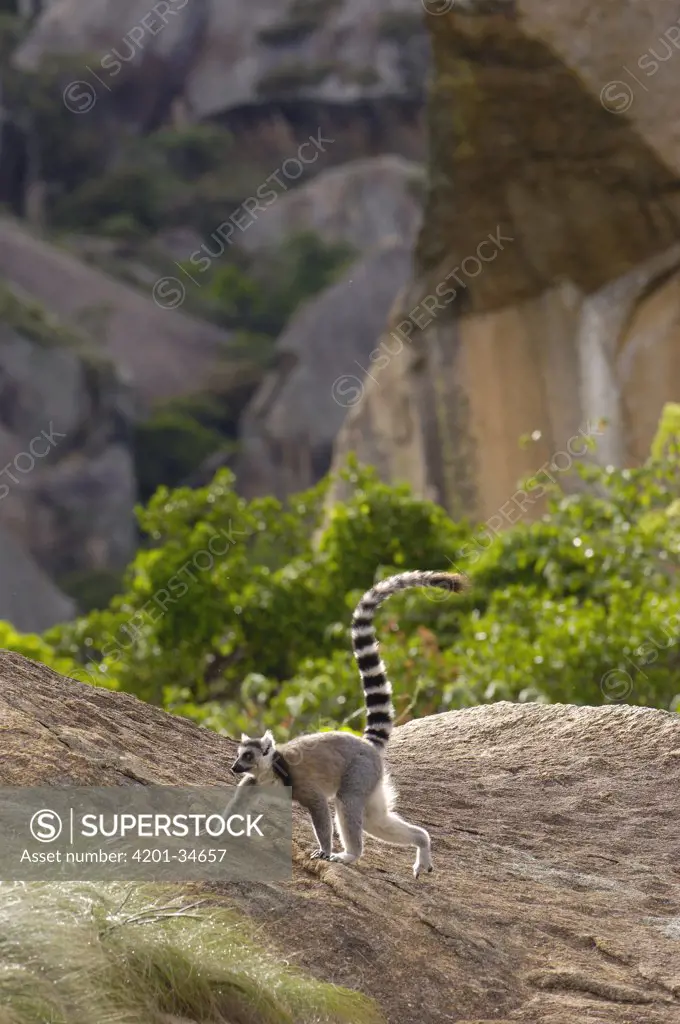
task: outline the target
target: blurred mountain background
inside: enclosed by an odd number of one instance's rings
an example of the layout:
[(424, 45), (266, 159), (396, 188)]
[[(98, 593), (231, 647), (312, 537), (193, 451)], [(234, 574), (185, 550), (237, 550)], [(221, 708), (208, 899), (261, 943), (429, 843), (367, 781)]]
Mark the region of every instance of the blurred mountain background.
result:
[(496, 517), (523, 476), (593, 436), (596, 462), (636, 466), (646, 457), (663, 405), (680, 395), (680, 236), (675, 99), (680, 78), (677, 0), (559, 0), (384, 0), (379, 6), (366, 0), (166, 0), (0, 0), (0, 463), (0, 617), (31, 633), (108, 603), (140, 541), (132, 509), (162, 485), (202, 487), (222, 465), (234, 469), (240, 494), (286, 496), (313, 485), (354, 450), (388, 481), (405, 480), (454, 516)]

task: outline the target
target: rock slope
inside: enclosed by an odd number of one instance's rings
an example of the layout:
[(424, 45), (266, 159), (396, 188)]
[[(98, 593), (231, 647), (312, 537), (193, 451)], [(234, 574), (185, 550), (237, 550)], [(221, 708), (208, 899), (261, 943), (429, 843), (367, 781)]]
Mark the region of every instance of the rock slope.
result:
[[(263, 924), (273, 945), (319, 977), (360, 988), (378, 997), (390, 1024), (587, 1024), (670, 1024), (680, 1018), (680, 896), (678, 885), (677, 793), (680, 782), (680, 720), (670, 713), (626, 706), (580, 707), (500, 703), (418, 720), (396, 730), (389, 749), (388, 766), (399, 789), (401, 811), (431, 830), (436, 871), (415, 884), (410, 873), (411, 854), (369, 840), (361, 866), (314, 865), (304, 855), (312, 840), (304, 816), (296, 814), (293, 875), (290, 883), (212, 886), (211, 898), (235, 904)], [(0, 782), (4, 785), (62, 785), (201, 784), (227, 782), (234, 743), (132, 698), (70, 681), (16, 654), (0, 653)]]
[(98, 317), (97, 343), (102, 355), (113, 363), (120, 377), (143, 405), (192, 393), (201, 389), (213, 378), (228, 348), (231, 335), (209, 323), (188, 315), (181, 309), (191, 282), (169, 277), (150, 282), (147, 295), (80, 261), (67, 252), (38, 237), (14, 220), (0, 217), (0, 276), (67, 323), (78, 324), (89, 314)]

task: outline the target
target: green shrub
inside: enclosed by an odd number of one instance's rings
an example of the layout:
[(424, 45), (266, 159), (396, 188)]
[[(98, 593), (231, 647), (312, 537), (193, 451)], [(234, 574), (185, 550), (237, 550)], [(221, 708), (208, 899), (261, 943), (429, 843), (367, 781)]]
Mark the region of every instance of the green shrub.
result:
[(233, 159), (234, 151), (234, 139), (230, 132), (221, 126), (213, 124), (189, 124), (159, 130), (151, 135), (143, 142), (141, 157), (147, 150), (157, 152), (163, 160), (167, 161), (173, 173), (183, 180), (194, 181), (197, 176), (207, 175), (223, 168), (226, 161)]
[(101, 569), (91, 569), (68, 575), (57, 580), (59, 588), (76, 601), (81, 613), (86, 613), (94, 609), (102, 609), (107, 607), (115, 595), (120, 592), (122, 583), (122, 574), (113, 570)]
[(457, 567), (469, 573), (473, 586), (457, 597), (413, 590), (393, 597), (379, 614), (378, 628), (401, 719), (499, 699), (592, 704), (620, 701), (675, 710), (680, 700), (680, 599), (677, 582), (680, 571), (680, 429), (670, 406), (647, 464), (636, 469), (600, 468), (580, 461), (584, 492), (564, 494), (557, 483), (550, 486), (548, 512), (534, 524), (519, 523), (499, 535), (467, 523), (454, 523), (439, 506), (414, 496), (407, 486), (387, 485), (351, 461), (344, 473), (349, 496), (329, 511), (324, 508), (330, 480), (283, 503), (271, 497), (246, 501), (235, 492), (232, 473), (221, 471), (209, 486), (196, 491), (160, 489), (138, 516), (149, 543), (128, 569), (123, 590), (106, 609), (49, 631), (44, 640), (50, 655), (85, 665), (84, 673), (228, 733), (271, 726), (281, 738), (313, 728), (361, 726), (362, 695), (350, 648), (349, 621), (357, 599), (377, 578), (406, 569)]
[(71, 327), (64, 324), (56, 317), (47, 313), (41, 304), (28, 297), (20, 297), (9, 287), (0, 280), (0, 326), (6, 325), (28, 340), (45, 347), (62, 346), (86, 352), (88, 343), (86, 337)]
[(178, 410), (169, 403), (158, 408), (149, 419), (136, 426), (133, 444), (136, 476), (142, 500), (148, 500), (161, 485), (173, 487), (180, 485), (188, 476), (199, 468), (204, 459), (224, 446), (224, 437), (217, 431), (205, 427), (193, 416)]
[(29, 634), (21, 634), (8, 623), (0, 622), (0, 649), (13, 651), (31, 660), (44, 664), (58, 672), (71, 677), (78, 668), (77, 662), (66, 653), (58, 653), (55, 647), (37, 635)]
[(98, 234), (111, 239), (127, 242), (134, 242), (143, 239), (146, 235), (145, 229), (137, 220), (134, 214), (127, 212), (120, 212), (104, 219), (97, 227)]
[(258, 260), (256, 268), (244, 267), (235, 262), (218, 263), (212, 271), (206, 297), (213, 305), (218, 321), (231, 328), (241, 328), (250, 335), (259, 335), (261, 339), (268, 335), (273, 339), (282, 331), (294, 313), (303, 303), (334, 283), (352, 262), (356, 255), (352, 247), (343, 243), (326, 243), (314, 231), (303, 231), (292, 234)]
[(122, 166), (85, 182), (75, 189), (69, 197), (61, 201), (60, 217), (81, 230), (97, 230), (103, 224), (110, 224), (112, 218), (120, 217), (123, 212), (137, 227), (149, 232), (155, 232), (165, 226), (165, 198), (162, 180), (154, 167)]

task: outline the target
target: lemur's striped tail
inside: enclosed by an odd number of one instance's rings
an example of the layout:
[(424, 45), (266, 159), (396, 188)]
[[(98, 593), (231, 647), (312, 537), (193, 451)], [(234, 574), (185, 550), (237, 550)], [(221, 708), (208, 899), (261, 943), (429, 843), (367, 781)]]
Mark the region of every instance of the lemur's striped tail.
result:
[(354, 655), (362, 678), (367, 714), (364, 738), (380, 749), (386, 746), (393, 728), (394, 710), (391, 700), (391, 685), (387, 678), (385, 666), (380, 657), (373, 621), (376, 609), (386, 599), (400, 590), (422, 586), (443, 588), (453, 592), (461, 592), (467, 585), (467, 579), (461, 574), (434, 571), (413, 571), (396, 575), (383, 580), (363, 595), (354, 612), (351, 631)]

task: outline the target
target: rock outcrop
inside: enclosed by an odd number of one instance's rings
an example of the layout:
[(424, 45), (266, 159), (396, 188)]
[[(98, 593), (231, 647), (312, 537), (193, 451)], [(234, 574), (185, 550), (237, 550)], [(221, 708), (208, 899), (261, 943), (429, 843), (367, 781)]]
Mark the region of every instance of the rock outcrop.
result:
[(88, 348), (87, 338), (46, 317), (42, 309), (3, 287), (0, 291), (0, 616), (22, 631), (39, 632), (76, 614), (76, 604), (59, 591), (58, 586), (75, 595), (74, 581), (114, 580), (131, 558), (138, 542), (133, 511), (137, 496), (132, 443), (135, 403), (111, 364)]
[(18, 631), (26, 633), (41, 633), (56, 624), (68, 621), (77, 613), (76, 603), (59, 590), (51, 579), (10, 532), (0, 526), (0, 620), (11, 623)]
[[(429, 717), (395, 730), (387, 764), (400, 793), (400, 809), (432, 832), (435, 873), (414, 882), (410, 872), (412, 853), (369, 840), (359, 866), (323, 865), (307, 859), (312, 833), (303, 813), (294, 812), (294, 865), (290, 883), (210, 885), (211, 898), (235, 905), (261, 923), (271, 944), (321, 978), (359, 988), (378, 998), (389, 1024), (538, 1024), (571, 1024), (593, 1020), (601, 1024), (675, 1024), (680, 1007), (678, 966), (679, 920), (676, 808), (680, 771), (680, 720), (668, 712), (624, 706), (580, 707), (502, 703)], [(0, 725), (3, 735), (0, 772), (1, 785), (200, 785), (228, 783), (234, 742), (122, 694), (75, 683), (17, 655), (0, 653)]]
[(241, 248), (253, 251), (281, 244), (291, 234), (304, 231), (312, 231), (328, 244), (345, 243), (363, 255), (395, 237), (405, 246), (414, 246), (422, 220), (422, 202), (426, 184), (424, 167), (393, 154), (353, 161), (323, 171), (308, 182), (284, 194), (250, 225), (239, 238)]
[(337, 283), (306, 304), (295, 315), (276, 343), (276, 362), (242, 416), (241, 445), (236, 470), (239, 490), (249, 497), (271, 493), (281, 498), (314, 485), (329, 469), (334, 442), (348, 408), (356, 402), (361, 393), (364, 369), (397, 293), (411, 275), (411, 249), (395, 238), (384, 242), (352, 266)]
[[(16, 54), (17, 66), (33, 69), (51, 55), (101, 54), (101, 67), (94, 69), (110, 88), (126, 78), (145, 79), (157, 101), (158, 83), (174, 83), (175, 95), (183, 98), (194, 116), (200, 119), (231, 108), (255, 105), (272, 96), (277, 101), (289, 94), (336, 102), (421, 93), (429, 54), (423, 12), (409, 0), (389, 0), (377, 8), (368, 0), (293, 0), (283, 5), (277, 0), (266, 0), (251, 6), (228, 0), (222, 2), (170, 0), (167, 9), (151, 8), (144, 0), (51, 0)], [(136, 95), (138, 118), (150, 107), (149, 96)], [(165, 88), (166, 105), (176, 98)]]
[[(680, 152), (671, 99), (680, 84), (680, 3), (664, 0), (636, 3), (471, 0), (464, 4), (441, 4), (428, 19), (435, 64), (429, 115), (431, 146), (428, 199), (416, 254), (414, 279), (405, 291), (383, 340), (391, 349), (400, 348), (366, 384), (365, 400), (353, 408), (336, 447), (338, 463), (350, 448), (368, 461), (378, 461), (386, 477), (406, 479), (456, 514), (495, 518), (517, 490), (517, 480), (545, 468), (561, 471), (582, 447), (579, 437), (602, 419), (608, 426), (597, 436), (594, 457), (604, 464), (635, 464), (645, 457), (664, 402), (676, 400), (680, 389), (680, 340), (677, 327), (680, 310), (680, 203), (677, 192)], [(532, 448), (521, 450), (517, 440), (537, 430), (541, 436)]]
[(67, 252), (34, 235), (16, 221), (0, 218), (0, 276), (38, 302), (51, 313), (72, 324), (95, 323), (98, 351), (113, 364), (122, 381), (129, 386), (141, 407), (159, 401), (200, 391), (212, 381), (229, 345), (230, 334), (207, 322), (188, 315), (181, 310), (188, 291), (195, 285), (187, 278), (151, 278), (147, 295), (82, 262)]
[(332, 449), (347, 409), (354, 405), (363, 389), (364, 370), (394, 299), (411, 275), (411, 253), (422, 218), (423, 167), (393, 154), (330, 168), (282, 197), (243, 233), (238, 244), (253, 253), (283, 244), (289, 234), (311, 230), (328, 244), (345, 243), (360, 255), (338, 282), (299, 310), (277, 342), (275, 366), (262, 383), (242, 417), (241, 450), (237, 466), (239, 487), (250, 496), (273, 492), (281, 498), (314, 484), (330, 467)]
[(251, 7), (232, 0), (170, 0), (167, 9), (138, 0), (50, 0), (15, 54), (14, 64), (22, 70), (40, 70), (55, 57), (62, 61), (74, 60), (72, 107), (92, 118), (102, 117), (102, 128), (117, 122), (146, 131), (172, 119), (186, 123), (212, 117), (228, 127), (238, 140), (239, 155), (268, 168), (265, 176), (290, 157), (310, 134), (333, 138), (335, 143), (315, 168), (390, 151), (419, 161), (424, 157), (423, 97), (430, 53), (423, 9), (409, 0), (385, 0), (378, 9), (368, 0), (265, 0)]

